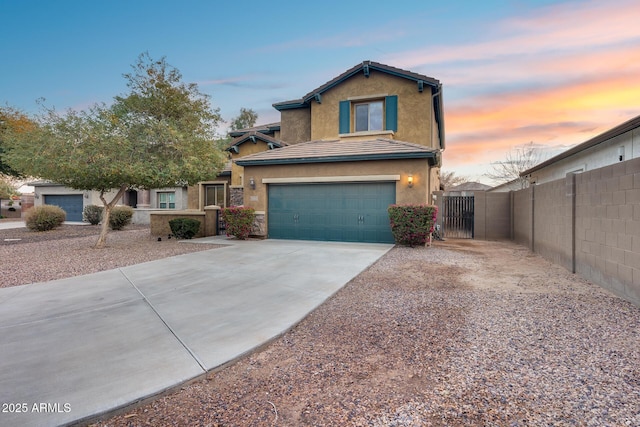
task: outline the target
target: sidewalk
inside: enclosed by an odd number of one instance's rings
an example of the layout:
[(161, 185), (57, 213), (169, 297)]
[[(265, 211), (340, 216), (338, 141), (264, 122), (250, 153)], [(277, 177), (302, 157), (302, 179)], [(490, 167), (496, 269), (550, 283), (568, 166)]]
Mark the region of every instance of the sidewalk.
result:
[(227, 247), (184, 255), (94, 274), (39, 284), (0, 289), (0, 402), (14, 404), (10, 411), (0, 413), (0, 426), (43, 426), (62, 425), (91, 417), (159, 393), (245, 354), (287, 330), (389, 250), (393, 245), (265, 240), (261, 241), (235, 241)]
[(4, 220), (0, 220), (0, 230), (5, 229), (18, 228), (25, 227), (25, 223), (24, 220), (17, 219), (13, 220), (9, 220), (5, 219)]
[[(15, 219), (17, 220), (6, 220), (0, 221), (0, 230), (4, 229), (19, 228), (26, 227), (24, 220)], [(80, 222), (66, 221), (62, 224), (73, 225), (91, 225), (86, 222)]]

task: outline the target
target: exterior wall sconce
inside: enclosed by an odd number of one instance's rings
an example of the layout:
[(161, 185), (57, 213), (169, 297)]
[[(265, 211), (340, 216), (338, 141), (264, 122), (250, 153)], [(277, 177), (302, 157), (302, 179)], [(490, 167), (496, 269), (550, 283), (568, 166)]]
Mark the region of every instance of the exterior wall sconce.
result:
[(255, 180), (254, 177), (250, 177), (249, 182), (250, 188), (255, 190), (256, 186)]
[(410, 188), (414, 187), (413, 186), (413, 175), (409, 174), (407, 180), (409, 189)]

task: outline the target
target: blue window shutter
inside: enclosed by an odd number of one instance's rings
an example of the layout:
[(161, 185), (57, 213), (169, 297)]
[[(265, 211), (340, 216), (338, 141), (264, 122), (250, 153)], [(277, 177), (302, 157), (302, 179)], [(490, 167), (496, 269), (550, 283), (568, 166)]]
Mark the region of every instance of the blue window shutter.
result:
[(385, 97), (385, 130), (397, 131), (397, 113), (398, 99), (397, 95), (394, 95)]
[(350, 101), (340, 101), (339, 108), (339, 133), (342, 134), (350, 133)]

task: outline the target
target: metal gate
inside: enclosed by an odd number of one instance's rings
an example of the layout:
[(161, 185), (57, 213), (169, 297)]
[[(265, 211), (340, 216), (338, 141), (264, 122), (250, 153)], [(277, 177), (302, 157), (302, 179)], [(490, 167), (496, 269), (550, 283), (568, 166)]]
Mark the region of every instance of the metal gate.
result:
[(450, 238), (474, 238), (474, 196), (444, 196), (442, 217), (443, 235)]

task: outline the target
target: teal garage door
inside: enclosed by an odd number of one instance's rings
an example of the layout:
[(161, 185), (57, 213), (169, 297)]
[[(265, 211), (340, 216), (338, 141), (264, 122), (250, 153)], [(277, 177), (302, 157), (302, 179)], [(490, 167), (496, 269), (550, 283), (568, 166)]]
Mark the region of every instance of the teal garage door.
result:
[(268, 209), (268, 234), (269, 238), (285, 239), (360, 242), (393, 243), (394, 239), (391, 233), (388, 214), (388, 206), (395, 203), (395, 182), (381, 182), (379, 183), (302, 184), (269, 184)]
[(44, 203), (48, 205), (56, 205), (63, 209), (66, 213), (66, 221), (83, 221), (83, 195), (44, 195)]

